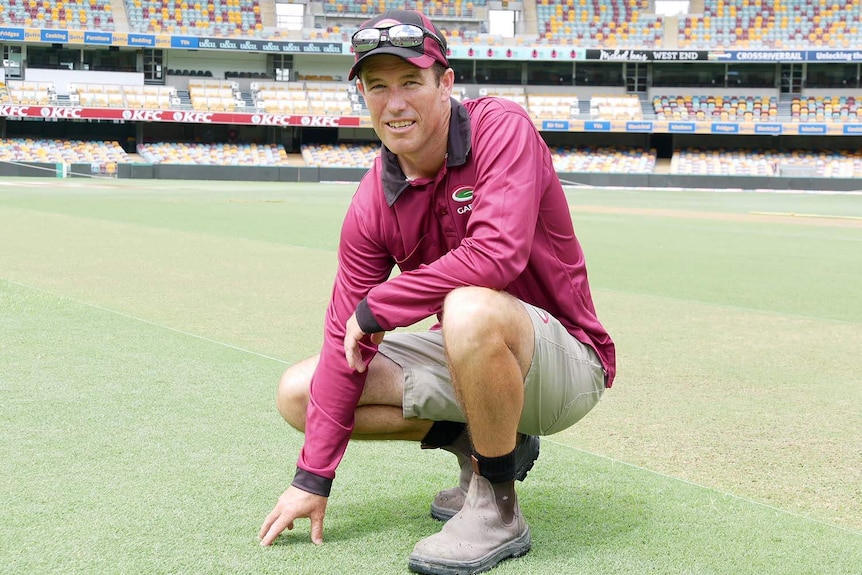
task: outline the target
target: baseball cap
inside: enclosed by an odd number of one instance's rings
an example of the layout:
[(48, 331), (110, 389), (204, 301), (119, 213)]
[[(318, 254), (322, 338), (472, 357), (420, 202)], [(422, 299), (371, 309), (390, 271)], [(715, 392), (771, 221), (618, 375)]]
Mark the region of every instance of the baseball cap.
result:
[[(352, 37), (351, 45), (355, 54), (355, 61), (349, 72), (348, 80), (352, 80), (358, 73), (364, 60), (374, 55), (387, 54), (395, 55), (420, 68), (427, 69), (437, 62), (448, 68), (449, 64), (447, 57), (447, 42), (439, 30), (427, 16), (420, 12), (411, 10), (392, 10), (383, 13), (361, 24), (358, 31)], [(421, 44), (417, 31), (415, 36), (396, 37), (394, 33), (391, 39), (386, 31), (400, 25), (407, 25), (407, 28), (396, 28), (396, 31), (413, 30), (410, 26), (417, 27), (422, 31)], [(376, 29), (382, 32), (374, 43), (374, 35), (365, 31)], [(361, 52), (357, 47), (364, 48)]]

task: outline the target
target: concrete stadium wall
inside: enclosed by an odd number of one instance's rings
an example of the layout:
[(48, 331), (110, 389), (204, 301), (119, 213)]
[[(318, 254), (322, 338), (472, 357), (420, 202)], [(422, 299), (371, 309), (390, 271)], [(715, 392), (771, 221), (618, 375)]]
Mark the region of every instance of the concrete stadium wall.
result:
[(791, 177), (717, 176), (676, 175), (660, 174), (627, 174), (559, 173), (560, 179), (566, 184), (581, 184), (587, 186), (635, 188), (643, 187), (722, 190), (808, 190), (845, 192), (862, 190), (862, 180), (856, 179), (823, 178), (811, 177)]
[[(59, 177), (58, 172), (62, 167), (55, 163), (16, 163), (2, 162), (0, 165), (0, 177), (31, 177), (54, 178)], [(90, 169), (88, 165), (87, 169)]]
[[(604, 187), (638, 188), (646, 187), (690, 189), (773, 190), (862, 191), (862, 180), (850, 178), (845, 179), (796, 176), (783, 177), (711, 176), (648, 174), (571, 173), (566, 172), (559, 175), (564, 184)], [(228, 181), (311, 182), (359, 182), (367, 170), (351, 168), (338, 168), (255, 166), (212, 166), (157, 164), (119, 164), (116, 176), (123, 179), (156, 179)], [(31, 177), (56, 178), (61, 167), (52, 163), (0, 163), (0, 177)], [(74, 164), (68, 167), (68, 176), (73, 177), (91, 177), (92, 168), (91, 164)]]

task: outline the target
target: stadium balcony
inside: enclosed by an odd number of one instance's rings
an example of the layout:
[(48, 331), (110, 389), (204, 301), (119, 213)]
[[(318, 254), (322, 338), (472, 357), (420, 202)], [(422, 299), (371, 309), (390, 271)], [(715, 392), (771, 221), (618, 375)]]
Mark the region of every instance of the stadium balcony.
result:
[(0, 143), (0, 160), (18, 162), (62, 163), (66, 164), (77, 163), (106, 164), (129, 163), (131, 159), (117, 142), (67, 140), (27, 138), (1, 138)]
[(554, 166), (558, 172), (581, 172), (635, 174), (649, 174), (654, 172), (657, 154), (655, 150), (638, 148), (596, 147), (581, 147), (559, 146), (551, 149)]
[(777, 3), (764, 0), (704, 0), (703, 14), (684, 17), (679, 20), (678, 44), (680, 48), (712, 49), (717, 48), (743, 48), (770, 49), (852, 48), (859, 45), (862, 40), (859, 25), (862, 14), (862, 3), (851, 1), (838, 2), (833, 0), (787, 0)]
[(684, 95), (656, 95), (651, 99), (656, 120), (681, 121), (778, 121), (778, 104), (777, 99), (766, 95), (730, 96)]
[(300, 82), (281, 83), (271, 82), (251, 82), (250, 89), (255, 108), (270, 114), (309, 114), (308, 98), (304, 83)]
[(563, 0), (559, 3), (552, 0), (538, 0), (536, 7), (539, 44), (574, 44), (581, 47), (606, 48), (660, 48), (662, 44), (663, 18), (650, 11), (650, 0)]
[(147, 32), (196, 35), (243, 36), (264, 36), (265, 32), (261, 14), (261, 6), (259, 0), (212, 0), (205, 2), (197, 0), (124, 0), (129, 29), (133, 32)]
[(597, 95), (590, 98), (590, 114), (593, 119), (612, 120), (643, 120), (643, 113), (640, 98), (635, 95)]
[(87, 107), (126, 107), (126, 101), (123, 86), (115, 84), (69, 84), (69, 98), (72, 105), (76, 104)]
[(169, 86), (123, 86), (123, 92), (126, 103), (126, 107), (130, 108), (153, 109), (168, 109), (179, 105), (179, 101), (176, 88)]
[(253, 82), (250, 86), (254, 107), (259, 110), (276, 114), (307, 114), (339, 116), (360, 115), (363, 109), (359, 96), (353, 84), (329, 81), (311, 81), (286, 83), (268, 82)]
[(535, 93), (531, 93), (527, 95), (527, 109), (531, 117), (535, 120), (547, 119), (554, 120), (576, 119), (579, 115), (579, 98), (575, 95)]
[(286, 166), (290, 163), (287, 155), (283, 148), (276, 144), (269, 144), (241, 143), (237, 144), (219, 143), (212, 144), (198, 143), (157, 142), (151, 143), (139, 144), (136, 149), (146, 162), (154, 164), (219, 165), (230, 166)]
[(188, 90), (192, 108), (197, 111), (214, 111), (223, 112), (234, 111), (238, 108), (245, 108), (247, 104), (240, 95), (238, 83), (233, 81), (212, 79), (195, 78), (188, 81)]
[(527, 95), (524, 86), (487, 86), (479, 89), (479, 96), (493, 96), (509, 100), (515, 102), (525, 109), (527, 109)]
[(111, 31), (115, 29), (114, 17), (112, 11), (111, 0), (86, 0), (73, 2), (60, 0), (0, 0), (0, 24), (8, 24), (28, 27), (39, 28), (82, 29)]
[(346, 83), (328, 82), (305, 82), (307, 96), (312, 113), (327, 115), (354, 115), (361, 107), (354, 110), (354, 104), (358, 102), (358, 98), (352, 98), (356, 93), (355, 86)]
[(8, 85), (8, 90), (11, 102), (20, 105), (49, 105), (56, 102), (56, 92), (53, 82), (39, 82), (15, 80), (9, 80)]

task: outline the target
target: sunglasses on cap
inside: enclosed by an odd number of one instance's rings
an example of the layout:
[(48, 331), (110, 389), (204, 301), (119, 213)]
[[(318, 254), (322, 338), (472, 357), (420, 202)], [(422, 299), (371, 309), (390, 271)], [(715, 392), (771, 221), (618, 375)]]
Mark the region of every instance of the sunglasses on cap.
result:
[(445, 55), (446, 49), (441, 39), (434, 33), (420, 26), (412, 24), (399, 24), (386, 28), (368, 28), (358, 30), (352, 37), (351, 42), (355, 53), (364, 53), (373, 50), (379, 46), (381, 42), (387, 42), (392, 46), (404, 48), (413, 48), (422, 46), (426, 37), (430, 37), (438, 43)]

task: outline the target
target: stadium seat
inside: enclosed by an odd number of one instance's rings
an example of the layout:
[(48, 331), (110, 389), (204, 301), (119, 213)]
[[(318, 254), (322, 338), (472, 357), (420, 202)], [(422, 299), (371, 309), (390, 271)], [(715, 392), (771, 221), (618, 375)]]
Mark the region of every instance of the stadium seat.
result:
[(203, 2), (188, 0), (124, 0), (130, 30), (134, 32), (179, 32), (185, 34), (223, 36), (252, 36), (254, 32), (263, 32), (263, 26), (259, 0), (215, 0), (208, 2)]
[(62, 163), (69, 164), (73, 163), (106, 164), (129, 163), (131, 159), (116, 141), (89, 141), (31, 138), (0, 138), (0, 161)]
[(655, 150), (648, 150), (639, 148), (598, 147), (584, 146), (579, 147), (559, 146), (551, 149), (555, 170), (562, 172), (588, 172), (638, 174), (648, 174), (654, 172), (657, 154)]
[(537, 24), (540, 43), (560, 44), (573, 44), (584, 47), (617, 48), (660, 48), (663, 18), (653, 13), (650, 0), (565, 0), (559, 3), (537, 2)]
[(824, 0), (788, 0), (779, 3), (767, 2), (763, 0), (704, 0), (703, 15), (692, 15), (679, 19), (678, 44), (680, 48), (708, 49), (713, 48), (754, 48), (758, 49), (815, 48), (848, 48), (858, 44), (853, 28), (862, 16), (862, 5), (858, 2), (835, 2)]
[(239, 143), (235, 144), (221, 143), (210, 144), (198, 143), (166, 142), (143, 143), (137, 146), (137, 151), (147, 162), (156, 164), (229, 165), (283, 166), (290, 164), (285, 150), (277, 144), (247, 144)]

